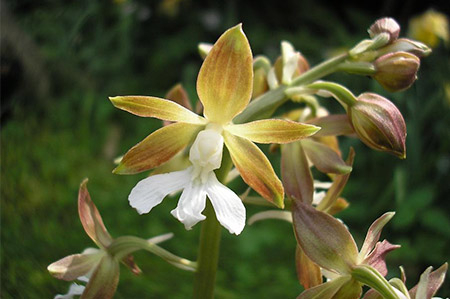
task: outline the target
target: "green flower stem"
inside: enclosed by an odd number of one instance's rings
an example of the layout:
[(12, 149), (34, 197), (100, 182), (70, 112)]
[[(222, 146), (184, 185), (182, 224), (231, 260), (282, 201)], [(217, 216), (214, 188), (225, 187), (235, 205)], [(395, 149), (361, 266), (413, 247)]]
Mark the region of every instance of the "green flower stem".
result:
[(348, 105), (348, 107), (349, 107), (353, 106), (356, 102), (356, 98), (350, 90), (343, 86), (339, 84), (332, 82), (322, 81), (318, 81), (320, 82), (315, 82), (306, 86), (306, 88), (321, 90), (324, 90), (330, 92), (341, 104), (346, 110)]
[(141, 250), (145, 250), (150, 252), (162, 258), (168, 262), (179, 268), (190, 271), (195, 271), (197, 266), (196, 263), (175, 255), (153, 243), (141, 238), (133, 236), (123, 236), (115, 239), (107, 249), (108, 253), (116, 259), (121, 260), (128, 255), (136, 251)]
[(344, 62), (348, 58), (348, 54), (344, 54), (323, 62), (307, 71), (293, 80), (289, 86), (283, 85), (262, 95), (250, 103), (243, 112), (236, 116), (233, 120), (234, 123), (238, 124), (271, 116), (276, 109), (277, 108), (288, 100), (285, 94), (285, 90), (290, 87), (301, 86), (310, 83), (334, 72), (338, 70), (340, 64)]
[(368, 265), (359, 265), (353, 269), (351, 274), (353, 278), (362, 283), (365, 284), (374, 289), (381, 294), (383, 298), (390, 299), (400, 299), (398, 295), (395, 292), (393, 288), (389, 283), (377, 270), (372, 267)]
[[(216, 218), (214, 209), (208, 200), (204, 214), (206, 218), (202, 223), (201, 231), (196, 275), (195, 274), (194, 285), (193, 298), (198, 298), (205, 299), (214, 298), (214, 290), (216, 274), (218, 266), (219, 253), (222, 227)], [(222, 163), (221, 168), (216, 171), (216, 175), (219, 181), (223, 182), (225, 179), (232, 166), (231, 159), (228, 150), (224, 147)]]
[(346, 62), (339, 65), (338, 68), (339, 71), (343, 71), (349, 73), (366, 76), (370, 76), (375, 74), (376, 72), (375, 66), (371, 63), (367, 62)]

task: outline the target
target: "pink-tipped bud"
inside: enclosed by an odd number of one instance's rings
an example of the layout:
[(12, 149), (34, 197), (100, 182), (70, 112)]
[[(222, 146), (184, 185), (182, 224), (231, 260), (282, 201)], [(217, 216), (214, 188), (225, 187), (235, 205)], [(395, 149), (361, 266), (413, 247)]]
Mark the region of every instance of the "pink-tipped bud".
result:
[(371, 93), (363, 93), (358, 97), (356, 102), (348, 110), (348, 115), (352, 125), (360, 140), (368, 146), (376, 150), (388, 152), (402, 159), (406, 158), (406, 126), (402, 115), (396, 106), (387, 99), (377, 94)]
[(394, 41), (398, 38), (400, 31), (400, 27), (399, 25), (394, 19), (390, 18), (380, 18), (382, 19), (378, 19), (375, 23), (371, 25), (368, 31), (371, 38), (373, 38), (378, 35), (382, 33), (388, 33), (389, 35), (389, 43), (393, 42)]
[(420, 59), (415, 55), (405, 52), (394, 52), (382, 56), (375, 60), (374, 64), (376, 72), (372, 77), (379, 82), (382, 87), (391, 92), (400, 91), (409, 88), (417, 78), (417, 74), (420, 64)]

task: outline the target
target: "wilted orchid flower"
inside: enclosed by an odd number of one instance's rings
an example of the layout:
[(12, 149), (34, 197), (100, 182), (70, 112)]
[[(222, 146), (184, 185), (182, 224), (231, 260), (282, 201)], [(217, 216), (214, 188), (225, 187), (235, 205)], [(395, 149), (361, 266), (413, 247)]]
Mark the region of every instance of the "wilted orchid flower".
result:
[[(155, 243), (164, 241), (172, 236), (165, 235), (148, 240), (140, 239), (136, 237), (121, 237), (114, 239), (111, 237), (103, 223), (100, 213), (91, 199), (87, 189), (87, 179), (81, 183), (78, 198), (78, 206), (79, 216), (84, 229), (88, 236), (98, 245), (99, 249), (93, 248), (89, 248), (83, 251), (83, 253), (70, 255), (53, 263), (48, 266), (48, 271), (56, 278), (68, 281), (79, 280), (83, 280), (88, 282), (85, 288), (82, 286), (73, 286), (63, 298), (71, 298), (71, 296), (82, 291), (82, 298), (112, 298), (116, 290), (119, 279), (119, 263), (121, 262), (127, 266), (134, 274), (140, 274), (141, 271), (134, 262), (133, 258), (130, 254), (136, 250), (143, 249), (154, 252), (164, 258), (169, 254), (159, 253), (164, 250), (156, 247)], [(176, 261), (167, 260), (181, 268), (188, 268), (192, 267), (189, 261), (184, 260), (184, 265), (177, 265)]]
[(334, 277), (329, 281), (304, 291), (298, 298), (319, 298), (323, 299), (340, 298), (355, 299), (360, 298), (362, 291), (362, 284), (367, 284), (384, 292), (395, 292), (392, 287), (383, 285), (384, 277), (387, 273), (385, 258), (387, 253), (399, 247), (391, 244), (387, 241), (378, 242), (383, 226), (394, 216), (394, 212), (386, 213), (376, 220), (369, 229), (363, 245), (359, 253), (355, 241), (345, 226), (339, 221), (328, 214), (319, 211), (308, 205), (296, 201), (293, 207), (293, 213), (294, 229), (299, 243), (305, 255), (320, 267), (332, 273)]
[(237, 25), (224, 33), (210, 50), (200, 70), (197, 81), (197, 92), (204, 109), (204, 118), (171, 101), (155, 97), (127, 96), (110, 98), (113, 104), (121, 109), (143, 117), (154, 117), (175, 122), (156, 131), (126, 153), (121, 162), (114, 172), (120, 174), (132, 174), (157, 167), (171, 158), (195, 139), (189, 155), (192, 166), (183, 171), (149, 177), (138, 183), (131, 193), (129, 199), (131, 205), (137, 209), (139, 213), (147, 213), (167, 195), (177, 190), (184, 189), (177, 208), (171, 213), (189, 228), (205, 217), (201, 214), (208, 196), (213, 204), (218, 220), (232, 233), (238, 234), (242, 231), (245, 221), (245, 209), (236, 194), (218, 182), (214, 170), (221, 166), (221, 161), (223, 144), (227, 146), (232, 160), (244, 181), (266, 199), (279, 207), (283, 207), (284, 190), (269, 161), (262, 152), (253, 142), (266, 143), (285, 143), (294, 141), (313, 134), (320, 128), (290, 121), (270, 119), (235, 125), (231, 120), (246, 107), (251, 98), (253, 81), (252, 54), (248, 41), (242, 30), (241, 25)]

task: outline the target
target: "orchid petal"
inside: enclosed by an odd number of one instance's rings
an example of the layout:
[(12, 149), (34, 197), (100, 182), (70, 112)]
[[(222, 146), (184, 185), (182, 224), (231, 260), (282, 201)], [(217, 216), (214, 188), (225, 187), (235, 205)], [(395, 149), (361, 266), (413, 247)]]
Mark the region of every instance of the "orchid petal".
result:
[(119, 280), (119, 264), (111, 256), (105, 255), (100, 262), (94, 273), (92, 275), (87, 286), (80, 299), (103, 298), (108, 299), (113, 297), (117, 287)]
[(235, 136), (225, 131), (223, 132), (225, 143), (230, 153), (233, 162), (245, 182), (267, 200), (279, 207), (284, 207), (284, 190), (282, 184), (275, 173), (269, 161), (262, 151), (254, 144), (249, 140), (236, 136)]
[(322, 129), (316, 133), (315, 137), (331, 136), (350, 135), (355, 134), (353, 127), (351, 125), (347, 115), (345, 114), (341, 114), (337, 115), (329, 115), (322, 117), (312, 119), (307, 121), (307, 123), (315, 125)]
[(47, 268), (51, 275), (56, 278), (68, 281), (74, 280), (81, 276), (85, 275), (98, 265), (101, 258), (104, 253), (99, 252), (92, 254), (76, 254), (70, 255), (59, 260), (49, 265)]
[(206, 194), (205, 185), (199, 180), (193, 180), (185, 186), (185, 188), (182, 193), (177, 206), (171, 213), (177, 219), (184, 224), (186, 229), (189, 230), (196, 224), (206, 218), (206, 217), (200, 213), (205, 209), (206, 203)]
[[(321, 202), (316, 208), (321, 211), (328, 212), (332, 208), (342, 192), (350, 176), (350, 172), (346, 174), (336, 176), (332, 185), (328, 191), (326, 195)], [(351, 167), (353, 164), (355, 153), (353, 149), (354, 148), (350, 148), (350, 152), (349, 152), (347, 160), (346, 159), (346, 164)]]
[(238, 235), (241, 233), (244, 228), (246, 215), (245, 208), (240, 198), (230, 189), (218, 181), (213, 171), (211, 173), (207, 181), (206, 192), (210, 200), (215, 211), (216, 216), (221, 225), (228, 229), (230, 233)]
[(304, 291), (296, 299), (333, 299), (335, 295), (343, 285), (350, 281), (351, 277), (349, 276), (341, 276), (337, 278), (325, 283), (319, 285)]
[[(440, 267), (436, 270), (430, 273), (429, 274), (427, 280), (427, 288), (426, 297), (427, 299), (433, 297), (438, 290), (441, 286), (445, 279), (446, 274), (448, 266), (447, 262)], [(421, 281), (409, 291), (411, 298), (421, 298), (417, 296), (418, 292), (418, 286), (422, 283), (422, 275), (421, 277)]]
[(54, 297), (54, 299), (72, 299), (75, 297), (73, 296), (77, 296), (81, 295), (84, 291), (85, 290), (85, 286), (74, 283), (72, 283), (69, 288), (68, 293), (63, 295), (59, 294)]
[(300, 245), (310, 259), (323, 268), (343, 274), (349, 274), (355, 265), (358, 252), (357, 247), (353, 238), (345, 226), (340, 221), (325, 213), (318, 211), (309, 205), (304, 204), (300, 202), (294, 202), (293, 209), (293, 213), (294, 229)]
[[(165, 96), (165, 98), (174, 102), (186, 108), (191, 111), (193, 111), (192, 106), (190, 102), (189, 97), (186, 91), (183, 87), (181, 83), (177, 84), (172, 88), (171, 88)], [(163, 121), (163, 125), (168, 125), (172, 122), (164, 120), (166, 121)]]
[(207, 119), (213, 122), (224, 124), (230, 122), (232, 118), (244, 109), (247, 105), (251, 97), (253, 82), (253, 66), (252, 55), (249, 43), (242, 29), (241, 23), (225, 32), (218, 40), (210, 51), (203, 63), (198, 76), (197, 83), (197, 90), (199, 98), (204, 107), (204, 114)]
[(321, 129), (320, 128), (312, 125), (308, 125), (288, 120), (274, 119), (266, 119), (264, 120), (259, 120), (248, 123), (235, 125), (229, 125), (224, 128), (229, 132), (234, 135), (251, 140), (251, 141), (259, 143), (289, 143), (312, 135)]
[(322, 275), (320, 267), (309, 259), (300, 246), (297, 244), (296, 250), (295, 259), (297, 274), (299, 281), (305, 289), (309, 289), (321, 284), (322, 284)]
[(361, 284), (357, 281), (353, 279), (346, 283), (345, 283), (333, 297), (333, 299), (338, 299), (342, 298), (349, 299), (359, 299), (361, 296), (362, 292), (362, 288)]
[(345, 174), (351, 172), (352, 167), (346, 164), (342, 159), (334, 150), (327, 146), (322, 143), (307, 139), (302, 141), (302, 145), (305, 152), (308, 157), (312, 162), (317, 169), (324, 173)]
[(358, 256), (358, 260), (361, 261), (367, 257), (375, 246), (379, 239), (383, 228), (392, 218), (395, 214), (395, 212), (387, 212), (373, 222), (368, 231), (365, 240)]
[(140, 181), (132, 190), (128, 198), (131, 206), (137, 210), (139, 214), (142, 214), (150, 212), (152, 208), (161, 203), (165, 196), (171, 193), (180, 190), (191, 181), (191, 174), (192, 168), (185, 169), (187, 170), (151, 176)]
[(112, 171), (117, 174), (134, 174), (154, 168), (162, 164), (167, 161), (184, 148), (191, 142), (193, 138), (202, 128), (202, 126), (183, 123), (175, 123), (161, 128), (151, 134), (142, 141), (129, 150), (125, 155), (118, 166)]
[(373, 251), (364, 259), (363, 263), (367, 264), (371, 266), (376, 269), (379, 273), (385, 276), (387, 275), (388, 271), (385, 260), (386, 255), (391, 251), (400, 248), (400, 245), (394, 245), (390, 243), (386, 240), (381, 241), (383, 242), (378, 242), (375, 247)]
[(152, 117), (167, 121), (182, 122), (199, 125), (206, 124), (206, 120), (202, 117), (196, 114), (177, 103), (173, 101), (155, 97), (141, 96), (118, 96), (109, 98), (115, 107), (120, 109), (142, 117)]
[(286, 194), (293, 199), (307, 204), (311, 204), (313, 200), (314, 188), (313, 179), (307, 159), (303, 150), (301, 142), (295, 142), (282, 146), (281, 169), (283, 184), (286, 190)]
[(101, 248), (105, 248), (109, 246), (112, 240), (112, 238), (108, 232), (104, 224), (101, 216), (98, 210), (92, 200), (90, 196), (86, 185), (89, 180), (85, 179), (80, 186), (78, 198), (78, 209), (80, 220), (82, 224), (85, 231), (92, 240)]

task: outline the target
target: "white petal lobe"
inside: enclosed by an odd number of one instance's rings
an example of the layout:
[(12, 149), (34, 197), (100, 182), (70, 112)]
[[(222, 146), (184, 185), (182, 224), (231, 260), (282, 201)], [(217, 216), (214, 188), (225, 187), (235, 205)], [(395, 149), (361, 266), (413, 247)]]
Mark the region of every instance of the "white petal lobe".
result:
[(197, 223), (205, 219), (206, 217), (200, 213), (205, 209), (206, 203), (206, 196), (205, 187), (200, 180), (194, 180), (185, 187), (177, 205), (176, 209), (172, 210), (171, 214), (185, 225), (185, 228), (189, 230)]
[(140, 181), (132, 190), (129, 196), (130, 205), (137, 210), (139, 214), (149, 213), (152, 208), (161, 203), (165, 196), (181, 189), (191, 181), (191, 174), (192, 168), (190, 167), (185, 170), (151, 176)]
[(217, 219), (221, 224), (223, 226), (228, 229), (230, 233), (238, 235), (241, 233), (245, 225), (245, 218), (246, 216), (245, 207), (240, 198), (230, 189), (219, 182), (212, 171), (207, 182), (206, 191), (215, 211)]

